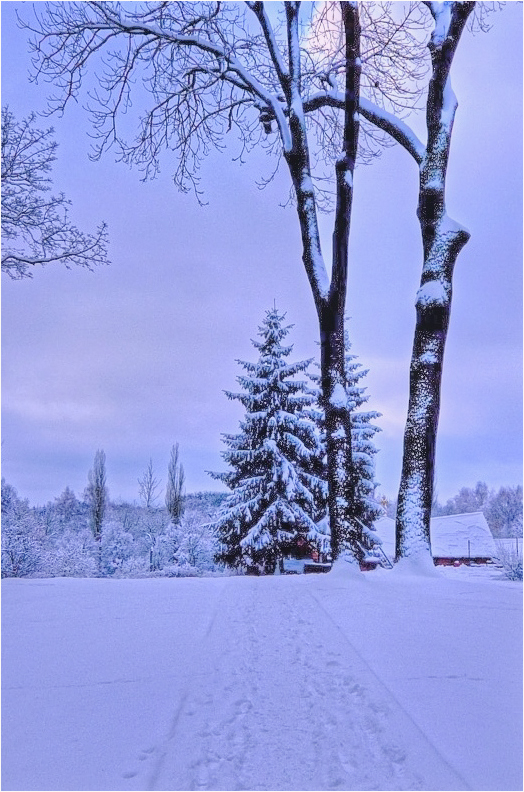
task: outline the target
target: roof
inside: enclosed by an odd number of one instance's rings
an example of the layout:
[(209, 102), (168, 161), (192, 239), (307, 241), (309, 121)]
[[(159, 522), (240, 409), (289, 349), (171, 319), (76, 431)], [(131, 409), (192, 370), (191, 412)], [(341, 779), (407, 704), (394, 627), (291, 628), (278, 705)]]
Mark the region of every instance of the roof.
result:
[[(482, 511), (464, 514), (440, 516), (431, 518), (430, 527), (432, 554), (434, 558), (490, 558), (496, 556), (496, 547), (490, 530)], [(382, 542), (382, 548), (387, 556), (392, 560), (395, 555), (395, 522), (392, 518), (382, 517), (375, 521), (374, 525)]]

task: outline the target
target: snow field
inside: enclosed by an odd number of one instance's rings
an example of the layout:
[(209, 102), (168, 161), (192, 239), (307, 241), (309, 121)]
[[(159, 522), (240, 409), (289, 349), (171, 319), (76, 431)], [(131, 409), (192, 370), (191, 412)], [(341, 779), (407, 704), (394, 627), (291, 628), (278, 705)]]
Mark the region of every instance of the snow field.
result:
[(3, 581), (3, 708), (3, 790), (411, 790), (515, 790), (521, 788), (521, 584), (447, 571), (433, 579), (375, 572), (364, 576), (336, 575), (137, 580), (60, 579)]

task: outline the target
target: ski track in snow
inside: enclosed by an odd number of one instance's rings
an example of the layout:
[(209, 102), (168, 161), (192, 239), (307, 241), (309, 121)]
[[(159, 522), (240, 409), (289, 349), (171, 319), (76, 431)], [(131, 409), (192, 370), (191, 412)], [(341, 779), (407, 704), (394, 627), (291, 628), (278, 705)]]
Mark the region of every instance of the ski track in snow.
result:
[[(343, 634), (335, 623), (305, 586), (289, 585), (289, 580), (230, 579), (216, 606), (207, 631), (195, 654), (194, 665), (177, 702), (173, 704), (174, 713), (170, 731), (164, 742), (137, 758), (153, 762), (153, 770), (124, 772), (124, 778), (138, 776), (147, 790), (319, 790), (409, 790), (441, 788), (427, 785), (409, 760), (411, 740), (403, 742), (397, 738), (398, 705), (378, 681)], [(461, 779), (446, 788), (467, 789), (467, 784)], [(280, 597), (275, 597), (274, 585), (281, 585)]]

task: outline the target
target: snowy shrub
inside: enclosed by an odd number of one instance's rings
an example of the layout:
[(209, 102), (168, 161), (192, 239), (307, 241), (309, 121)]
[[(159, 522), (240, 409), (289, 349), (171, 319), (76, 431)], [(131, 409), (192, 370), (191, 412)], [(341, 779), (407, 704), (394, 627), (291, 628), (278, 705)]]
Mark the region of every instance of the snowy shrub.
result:
[(522, 546), (520, 544), (520, 550), (512, 543), (507, 543), (497, 542), (497, 557), (503, 568), (505, 577), (511, 580), (523, 580), (523, 569)]
[(214, 556), (217, 548), (216, 541), (213, 531), (207, 523), (202, 523), (198, 513), (188, 513), (182, 520), (181, 524), (175, 525), (171, 522), (161, 534), (154, 536), (151, 548), (152, 570), (163, 569), (167, 575), (174, 576), (200, 574), (215, 570)]
[(180, 563), (176, 563), (165, 566), (163, 570), (164, 575), (168, 577), (191, 577), (200, 576), (202, 572), (187, 562)]
[(92, 577), (97, 575), (98, 571), (96, 557), (97, 547), (90, 530), (86, 528), (80, 531), (67, 531), (55, 537), (54, 541), (48, 545), (45, 552), (43, 568), (46, 575), (62, 577)]
[(126, 578), (147, 576), (149, 572), (149, 562), (147, 558), (142, 556), (130, 556), (129, 558), (121, 560), (118, 566), (113, 573), (112, 577), (117, 577)]
[(42, 566), (43, 557), (42, 544), (26, 526), (19, 525), (18, 527), (4, 525), (2, 529), (2, 577), (24, 577), (38, 573)]

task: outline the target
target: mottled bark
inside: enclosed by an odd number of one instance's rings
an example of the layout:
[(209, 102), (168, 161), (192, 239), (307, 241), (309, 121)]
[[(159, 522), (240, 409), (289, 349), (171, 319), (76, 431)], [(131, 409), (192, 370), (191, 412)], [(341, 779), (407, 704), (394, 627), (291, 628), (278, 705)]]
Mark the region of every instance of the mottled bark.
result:
[(417, 212), (421, 228), (424, 256), (422, 275), (416, 303), (416, 324), (410, 370), (410, 395), (404, 439), (403, 464), (396, 519), (396, 558), (421, 555), (428, 557), (430, 553), (430, 519), (433, 490), (436, 443), (440, 405), (440, 393), (444, 353), (451, 309), (453, 269), (460, 251), (469, 238), (469, 232), (447, 216), (445, 205), (445, 182), (453, 124), (457, 103), (450, 81), (450, 67), (468, 16), (475, 3), (427, 3), (436, 23), (428, 45), (432, 62), (432, 77), (429, 85), (426, 116), (428, 143), (420, 167), (419, 203)]
[(360, 28), (357, 3), (340, 3), (344, 29), (346, 62), (343, 152), (336, 165), (336, 178), (337, 196), (333, 242), (332, 278), (328, 302), (319, 313), (321, 341), (321, 368), (323, 403), (325, 414), (326, 440), (328, 467), (328, 499), (331, 529), (332, 557), (336, 560), (344, 543), (349, 546), (354, 557), (359, 561), (362, 556), (359, 525), (352, 520), (355, 491), (351, 441), (351, 419), (346, 397), (343, 404), (337, 394), (345, 394), (345, 363), (344, 318), (347, 284), (349, 235), (353, 190), (353, 177), (357, 152), (359, 128), (360, 56)]
[(360, 532), (351, 520), (354, 492), (351, 440), (351, 421), (345, 393), (344, 317), (347, 286), (348, 249), (353, 186), (353, 176), (357, 151), (359, 124), (358, 114), (360, 77), (360, 28), (357, 3), (342, 2), (341, 13), (344, 26), (346, 65), (343, 150), (336, 164), (336, 180), (337, 198), (333, 239), (332, 281), (322, 283), (321, 274), (324, 270), (317, 219), (314, 191), (311, 176), (303, 106), (300, 96), (299, 58), (294, 58), (294, 4), (287, 4), (291, 80), (288, 87), (289, 119), (293, 149), (285, 155), (295, 189), (302, 239), (304, 264), (310, 283), (318, 315), (321, 344), (321, 369), (322, 399), (325, 417), (327, 456), (328, 498), (331, 532), (331, 548), (333, 560), (337, 558), (344, 543), (349, 545), (356, 560), (362, 555), (359, 543)]

